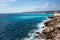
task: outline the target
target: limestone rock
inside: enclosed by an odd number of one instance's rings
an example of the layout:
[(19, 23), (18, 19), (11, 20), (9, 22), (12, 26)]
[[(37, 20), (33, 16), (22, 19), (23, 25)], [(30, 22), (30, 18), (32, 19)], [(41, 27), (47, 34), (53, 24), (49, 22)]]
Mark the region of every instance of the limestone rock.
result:
[(39, 40), (40, 39), (44, 39), (49, 40), (47, 39), (56, 40), (60, 40), (60, 16), (54, 16), (52, 17), (48, 17), (52, 19), (44, 23), (45, 27), (46, 27), (42, 32), (42, 33), (37, 32)]

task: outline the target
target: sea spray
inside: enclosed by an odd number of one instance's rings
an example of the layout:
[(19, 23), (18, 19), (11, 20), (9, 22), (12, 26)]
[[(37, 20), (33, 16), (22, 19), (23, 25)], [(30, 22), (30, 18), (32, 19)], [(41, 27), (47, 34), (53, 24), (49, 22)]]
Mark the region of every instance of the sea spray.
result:
[[(45, 29), (46, 27), (44, 27), (45, 26), (44, 23), (49, 20), (52, 20), (46, 17), (47, 20), (44, 20), (42, 22), (37, 24), (38, 29), (36, 30), (36, 29), (34, 29), (34, 33), (28, 33), (29, 38), (24, 38), (24, 40), (37, 40), (37, 38), (34, 37), (37, 36), (38, 34), (35, 33), (38, 32), (42, 33), (42, 30)], [(43, 27), (44, 27), (44, 28)], [(38, 40), (39, 40), (39, 39)]]

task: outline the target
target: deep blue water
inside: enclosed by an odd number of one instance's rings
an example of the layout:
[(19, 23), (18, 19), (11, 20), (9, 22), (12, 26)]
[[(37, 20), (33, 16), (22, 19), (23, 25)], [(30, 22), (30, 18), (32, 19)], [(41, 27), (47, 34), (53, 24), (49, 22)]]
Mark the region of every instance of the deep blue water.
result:
[(0, 18), (0, 40), (21, 40), (22, 38), (29, 37), (28, 34), (28, 33), (33, 32), (34, 28), (35, 29), (37, 30), (38, 26), (37, 28), (37, 23), (41, 23), (42, 21), (47, 19), (49, 16), (53, 16), (53, 14), (40, 14), (34, 13), (36, 14), (32, 13), (34, 14), (29, 13), (31, 14), (18, 14), (20, 15), (16, 14), (17, 15), (13, 14), (3, 14)]

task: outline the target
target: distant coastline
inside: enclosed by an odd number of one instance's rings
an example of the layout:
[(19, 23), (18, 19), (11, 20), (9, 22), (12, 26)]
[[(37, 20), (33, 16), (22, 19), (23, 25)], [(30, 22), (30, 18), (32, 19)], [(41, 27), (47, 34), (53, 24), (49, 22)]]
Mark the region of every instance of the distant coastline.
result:
[(60, 10), (55, 10), (51, 11), (35, 11), (23, 12), (11, 13), (0, 13), (1, 14), (18, 14), (25, 13), (23, 14), (28, 13), (37, 13), (48, 14), (60, 13)]
[(55, 10), (51, 11), (39, 11), (27, 12), (22, 12), (25, 13), (52, 13), (50, 14), (54, 13), (52, 14), (56, 13), (60, 13), (60, 10)]

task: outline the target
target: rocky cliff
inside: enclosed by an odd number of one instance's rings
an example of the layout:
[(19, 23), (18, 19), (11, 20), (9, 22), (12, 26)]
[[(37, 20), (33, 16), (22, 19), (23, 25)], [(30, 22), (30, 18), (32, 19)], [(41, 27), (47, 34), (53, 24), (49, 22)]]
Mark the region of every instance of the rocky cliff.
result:
[(35, 37), (39, 39), (52, 40), (60, 40), (60, 16), (55, 16), (51, 17), (48, 17), (52, 19), (48, 21), (44, 23), (44, 24), (46, 28), (43, 30), (42, 29), (42, 33), (38, 32), (36, 32), (36, 34), (39, 34)]

